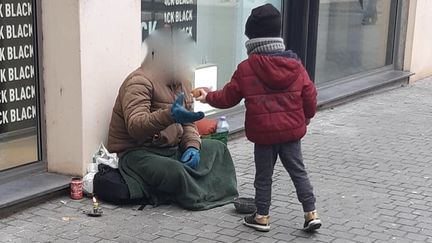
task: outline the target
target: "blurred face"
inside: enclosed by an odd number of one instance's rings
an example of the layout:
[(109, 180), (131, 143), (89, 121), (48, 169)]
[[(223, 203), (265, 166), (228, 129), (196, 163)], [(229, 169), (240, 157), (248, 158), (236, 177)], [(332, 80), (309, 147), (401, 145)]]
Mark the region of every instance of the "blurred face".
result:
[(143, 67), (148, 70), (157, 77), (155, 81), (164, 82), (168, 84), (173, 83), (180, 83), (193, 78), (193, 69), (194, 65), (192, 61), (192, 55), (194, 47), (194, 41), (185, 33), (167, 28), (164, 29), (153, 32), (145, 41), (143, 45), (145, 56)]

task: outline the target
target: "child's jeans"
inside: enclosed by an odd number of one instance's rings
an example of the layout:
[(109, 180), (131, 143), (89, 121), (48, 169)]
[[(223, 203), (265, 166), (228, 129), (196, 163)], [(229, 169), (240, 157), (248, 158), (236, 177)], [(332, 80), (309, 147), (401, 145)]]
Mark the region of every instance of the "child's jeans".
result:
[(298, 199), (302, 204), (304, 212), (309, 212), (315, 210), (315, 197), (313, 193), (313, 188), (310, 182), (303, 162), (301, 150), (301, 141), (299, 141), (270, 145), (261, 145), (255, 144), (255, 160), (256, 172), (254, 184), (256, 192), (255, 193), (255, 202), (257, 209), (257, 213), (260, 215), (268, 215), (271, 201), (272, 177), (278, 154), (283, 165), (289, 174), (293, 182), (296, 189)]

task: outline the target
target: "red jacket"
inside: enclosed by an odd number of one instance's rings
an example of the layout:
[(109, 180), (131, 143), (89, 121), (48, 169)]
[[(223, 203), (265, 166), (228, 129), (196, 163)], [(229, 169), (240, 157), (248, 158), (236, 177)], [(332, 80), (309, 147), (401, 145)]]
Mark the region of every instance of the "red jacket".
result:
[(305, 134), (307, 129), (306, 120), (311, 118), (315, 115), (317, 102), (316, 98), (317, 94), (316, 89), (313, 83), (310, 79), (305, 69), (299, 60), (293, 58), (285, 57), (284, 52), (279, 55), (261, 55), (253, 54), (246, 60), (239, 64), (230, 82), (221, 90), (213, 92), (209, 92), (207, 96), (207, 102), (214, 107), (224, 109), (237, 105), (244, 97), (246, 109), (245, 129), (247, 138), (251, 141), (257, 144), (274, 144), (300, 140)]

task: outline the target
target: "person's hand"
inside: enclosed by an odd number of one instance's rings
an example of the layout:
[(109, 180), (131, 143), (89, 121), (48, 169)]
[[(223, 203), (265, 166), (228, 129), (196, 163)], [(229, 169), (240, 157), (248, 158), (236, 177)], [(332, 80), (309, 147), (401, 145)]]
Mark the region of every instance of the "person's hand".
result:
[(198, 87), (194, 89), (191, 92), (192, 96), (195, 98), (200, 97), (198, 96), (202, 96), (201, 95), (202, 90), (203, 90), (208, 93), (209, 92), (211, 92), (211, 87)]
[(210, 89), (208, 88), (198, 88), (197, 90), (200, 94), (199, 96), (195, 98), (196, 100), (201, 102), (202, 103), (207, 103), (206, 97), (208, 92), (210, 92)]
[(178, 97), (171, 107), (171, 112), (174, 119), (176, 123), (184, 124), (187, 123), (191, 123), (200, 120), (205, 116), (203, 112), (193, 112), (189, 111), (183, 106), (184, 100), (184, 95), (183, 93), (178, 96)]
[(191, 168), (195, 169), (198, 165), (200, 161), (200, 151), (197, 149), (193, 147), (189, 147), (183, 154), (180, 160), (180, 161), (184, 163), (184, 165), (188, 166)]

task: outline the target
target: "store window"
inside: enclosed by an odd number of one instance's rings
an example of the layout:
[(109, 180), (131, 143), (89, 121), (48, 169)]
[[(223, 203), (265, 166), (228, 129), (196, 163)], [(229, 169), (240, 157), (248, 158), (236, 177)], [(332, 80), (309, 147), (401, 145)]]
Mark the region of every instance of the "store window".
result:
[(252, 9), (266, 3), (271, 3), (280, 10), (282, 1), (278, 0), (246, 0), (242, 1), (236, 0), (148, 0), (142, 0), (142, 15), (141, 23), (143, 36), (143, 40), (154, 30), (168, 24), (185, 31), (196, 41), (197, 53), (191, 53), (198, 64), (195, 76), (196, 86), (206, 85), (215, 88), (221, 88), (229, 81), (238, 63), (247, 58), (246, 51), (244, 45), (247, 39), (244, 33), (244, 27), (247, 19)]
[(38, 128), (39, 112), (38, 101), (37, 54), (35, 16), (35, 2), (31, 0), (15, 0), (13, 1), (1, 1), (0, 4), (0, 171), (15, 167), (40, 160)]
[(351, 0), (347, 1), (331, 0), (326, 1), (321, 1), (319, 10), (318, 33), (315, 78), (315, 82), (319, 85), (348, 76), (384, 67), (393, 63), (394, 29), (395, 29), (397, 0)]

